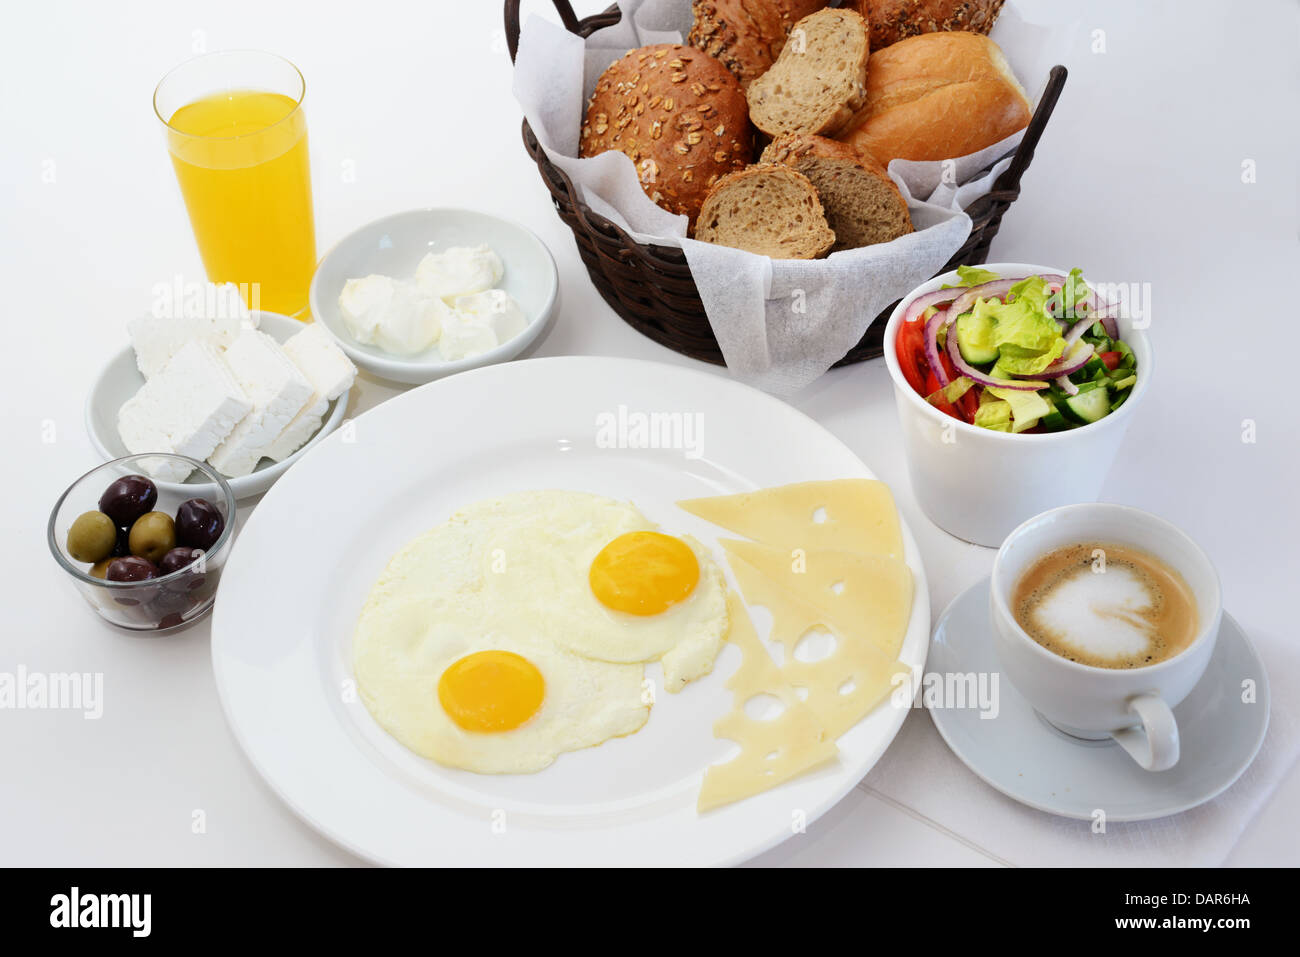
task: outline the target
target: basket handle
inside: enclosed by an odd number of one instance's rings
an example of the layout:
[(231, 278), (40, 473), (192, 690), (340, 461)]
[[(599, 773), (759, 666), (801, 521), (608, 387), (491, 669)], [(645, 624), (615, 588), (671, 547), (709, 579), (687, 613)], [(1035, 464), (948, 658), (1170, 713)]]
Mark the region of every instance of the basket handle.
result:
[(1046, 86), (1020, 144), (1009, 167), (998, 177), (993, 186), (994, 190), (1009, 190), (1018, 191), (1020, 179), (1032, 160), (1036, 148), (1063, 89), (1069, 71), (1062, 64), (1051, 68)]
[[(512, 63), (516, 57), (521, 29), (520, 14), (521, 0), (505, 0), (504, 11), (504, 24), (507, 44)], [(580, 27), (578, 18), (568, 0), (551, 0), (564, 26), (569, 32), (578, 34)]]

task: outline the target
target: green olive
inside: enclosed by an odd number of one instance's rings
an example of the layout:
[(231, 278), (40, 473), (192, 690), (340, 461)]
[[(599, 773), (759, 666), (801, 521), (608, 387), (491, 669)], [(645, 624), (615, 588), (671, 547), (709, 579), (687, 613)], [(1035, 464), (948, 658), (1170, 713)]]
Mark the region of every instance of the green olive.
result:
[(106, 579), (106, 574), (108, 566), (114, 560), (111, 556), (97, 562), (90, 568), (89, 573), (92, 577), (99, 579)]
[(170, 550), (176, 545), (174, 522), (170, 515), (156, 511), (151, 511), (139, 517), (132, 525), (129, 533), (128, 544), (132, 555), (144, 558), (156, 564)]
[(92, 563), (98, 562), (110, 555), (116, 540), (116, 529), (111, 518), (100, 511), (89, 511), (79, 516), (72, 524), (68, 531), (66, 545), (68, 554), (77, 561)]

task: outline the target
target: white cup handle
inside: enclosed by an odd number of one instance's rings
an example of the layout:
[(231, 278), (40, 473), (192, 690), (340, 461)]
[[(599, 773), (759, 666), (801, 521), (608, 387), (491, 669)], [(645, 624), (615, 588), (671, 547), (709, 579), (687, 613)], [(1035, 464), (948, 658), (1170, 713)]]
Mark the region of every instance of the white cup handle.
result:
[(1151, 771), (1165, 771), (1177, 764), (1180, 754), (1180, 740), (1176, 720), (1169, 705), (1156, 694), (1144, 694), (1129, 700), (1129, 709), (1141, 719), (1141, 725), (1111, 733), (1113, 737), (1142, 768)]

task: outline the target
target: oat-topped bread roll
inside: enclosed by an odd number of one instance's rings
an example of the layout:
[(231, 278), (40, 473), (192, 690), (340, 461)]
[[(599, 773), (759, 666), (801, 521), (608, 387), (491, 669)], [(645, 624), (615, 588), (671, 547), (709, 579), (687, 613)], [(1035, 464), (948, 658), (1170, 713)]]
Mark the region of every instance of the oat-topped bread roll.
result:
[(692, 0), (693, 24), (688, 39), (689, 44), (714, 56), (736, 75), (743, 89), (769, 69), (778, 57), (794, 24), (805, 16), (827, 6), (828, 0)]
[(838, 137), (887, 166), (891, 159), (938, 160), (963, 156), (985, 148), (1028, 125), (1032, 112), (1030, 102), (998, 46), (985, 36), (967, 32), (943, 32), (910, 37), (872, 54), (868, 70), (866, 104), (849, 129)]
[(826, 9), (803, 18), (792, 29), (791, 36), (771, 69), (750, 84), (747, 93), (751, 119), (758, 128), (773, 136), (789, 133), (836, 134), (849, 123), (864, 102), (869, 47), (866, 23), (860, 15), (852, 10)]
[(777, 259), (814, 259), (826, 253), (835, 241), (835, 235), (827, 224), (823, 208), (813, 184), (803, 174), (779, 164), (760, 164), (729, 174), (718, 181), (705, 200), (695, 232), (695, 239), (740, 249)]
[(1004, 0), (852, 0), (848, 5), (853, 6), (869, 23), (871, 50), (877, 51), (908, 37), (931, 32), (964, 31), (988, 35), (1003, 5)]
[(836, 238), (832, 251), (855, 248), (876, 243), (887, 242), (914, 230), (905, 200), (884, 169), (869, 157), (864, 157), (848, 144), (813, 135), (786, 135), (773, 140), (763, 152), (760, 162), (782, 164), (798, 171), (808, 178), (818, 193), (828, 223)]
[(589, 157), (614, 149), (631, 157), (645, 192), (654, 202), (670, 212), (689, 215), (692, 226), (708, 190), (723, 174), (747, 166), (753, 151), (753, 131), (747, 117), (746, 102), (735, 76), (714, 58), (692, 47), (663, 43), (632, 50), (604, 71), (597, 83), (581, 133), (579, 156)]

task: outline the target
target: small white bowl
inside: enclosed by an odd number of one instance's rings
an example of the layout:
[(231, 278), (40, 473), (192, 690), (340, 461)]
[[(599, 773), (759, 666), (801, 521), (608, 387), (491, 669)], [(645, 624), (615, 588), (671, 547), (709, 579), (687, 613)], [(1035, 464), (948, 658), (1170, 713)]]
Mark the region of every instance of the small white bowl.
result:
[[(85, 406), (85, 422), (92, 444), (104, 460), (113, 460), (131, 454), (122, 441), (117, 426), (117, 416), (121, 407), (145, 382), (137, 366), (133, 348), (129, 345), (111, 359), (101, 372), (92, 387)], [(345, 393), (331, 404), (320, 428), (305, 444), (280, 463), (264, 457), (250, 475), (226, 479), (236, 499), (242, 500), (263, 493), (308, 449), (336, 428), (345, 416), (349, 393)], [(257, 313), (260, 329), (282, 343), (304, 328), (304, 322), (279, 314), (264, 311)], [(181, 495), (186, 485), (204, 484), (207, 480), (197, 471), (184, 483), (172, 483), (153, 480), (160, 490)]]
[[(557, 307), (558, 276), (554, 260), (545, 244), (529, 230), (519, 224), (468, 209), (426, 208), (394, 214), (367, 224), (342, 239), (322, 258), (310, 286), (309, 302), (313, 317), (326, 328), (358, 367), (378, 377), (407, 384), (422, 384), (452, 373), (513, 359), (536, 340)], [(506, 269), (500, 286), (519, 303), (529, 322), (518, 336), (485, 353), (453, 361), (443, 360), (435, 347), (413, 356), (399, 356), (353, 340), (342, 320), (338, 300), (347, 280), (377, 274), (411, 280), (419, 263), (427, 253), (455, 246), (474, 246), (488, 244), (500, 257)]]

